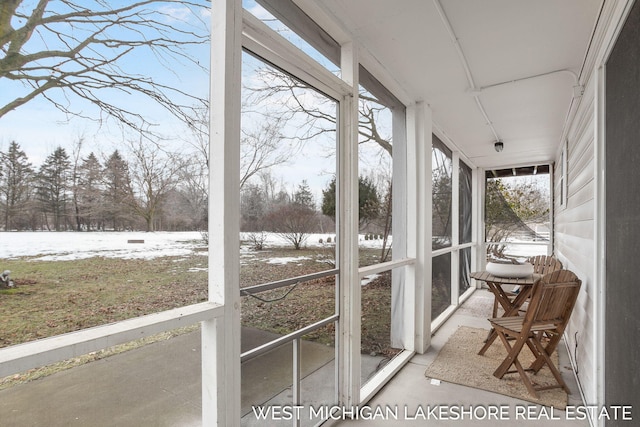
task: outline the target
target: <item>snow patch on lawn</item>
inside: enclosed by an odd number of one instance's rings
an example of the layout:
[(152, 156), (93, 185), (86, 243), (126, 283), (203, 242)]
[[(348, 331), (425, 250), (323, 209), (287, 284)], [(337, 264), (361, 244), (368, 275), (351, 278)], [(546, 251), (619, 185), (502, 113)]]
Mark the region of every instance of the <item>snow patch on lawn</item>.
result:
[[(78, 232), (43, 232), (0, 232), (0, 259), (14, 259), (22, 257), (31, 257), (38, 261), (58, 261), (84, 259), (94, 257), (98, 257), (151, 260), (155, 258), (169, 256), (184, 257), (196, 254), (207, 256), (206, 245), (200, 232)], [(335, 245), (335, 234), (309, 234), (304, 247), (328, 249)], [(292, 247), (291, 243), (276, 233), (265, 233), (265, 252), (270, 249)], [(240, 259), (249, 259), (255, 257), (255, 253), (247, 243), (247, 233), (241, 233), (240, 238), (243, 243), (240, 249)], [(366, 240), (362, 234), (359, 238), (359, 246), (365, 248), (382, 248), (382, 239)], [(277, 264), (300, 261), (311, 258), (299, 257), (291, 257), (281, 258), (273, 257), (269, 262)], [(331, 243), (327, 243), (327, 238), (331, 238)], [(391, 245), (391, 237), (387, 243)]]
[(311, 258), (307, 256), (302, 256), (298, 257), (287, 257), (271, 258), (265, 261), (270, 264), (274, 264), (285, 265), (289, 263), (302, 261), (305, 260), (310, 260)]
[[(152, 259), (165, 256), (187, 256), (195, 252), (207, 255), (207, 251), (202, 251), (205, 245), (199, 232), (155, 232), (151, 233), (139, 232), (1, 232), (0, 237), (0, 259), (13, 259), (21, 257), (32, 257), (39, 261), (58, 261), (84, 259), (98, 256), (112, 258), (137, 259)], [(141, 241), (144, 243), (129, 243), (129, 241)]]

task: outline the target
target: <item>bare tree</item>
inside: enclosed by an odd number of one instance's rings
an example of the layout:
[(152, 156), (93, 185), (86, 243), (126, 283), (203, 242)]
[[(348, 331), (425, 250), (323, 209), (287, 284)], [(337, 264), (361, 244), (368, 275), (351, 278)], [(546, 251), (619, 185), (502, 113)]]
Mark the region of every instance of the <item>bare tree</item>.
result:
[(296, 250), (301, 250), (313, 229), (317, 226), (317, 216), (315, 211), (304, 205), (293, 203), (288, 203), (280, 206), (276, 208), (267, 215), (266, 221), (270, 229), (292, 244)]
[(81, 231), (82, 223), (80, 216), (80, 189), (79, 178), (80, 180), (79, 172), (82, 146), (84, 142), (84, 137), (80, 137), (73, 143), (73, 150), (72, 154), (73, 160), (71, 175), (71, 188), (72, 198), (76, 228), (77, 231)]
[(129, 146), (131, 153), (130, 171), (132, 186), (131, 196), (128, 201), (133, 212), (145, 220), (147, 231), (154, 231), (156, 217), (167, 194), (175, 188), (179, 171), (184, 164), (178, 155), (164, 151), (159, 145), (150, 143), (141, 136), (138, 141), (129, 141)]
[(282, 142), (284, 139), (282, 132), (283, 123), (281, 118), (274, 117), (272, 120), (266, 121), (256, 130), (250, 131), (243, 129), (242, 134), (240, 160), (240, 169), (241, 173), (240, 182), (240, 189), (244, 186), (249, 179), (256, 175), (273, 167), (287, 162), (291, 155), (291, 150), (294, 148), (284, 146)]
[(186, 206), (177, 206), (178, 210), (182, 212), (186, 212), (188, 216), (188, 222), (197, 229), (202, 230), (207, 228), (208, 199), (209, 195), (208, 188), (208, 169), (205, 163), (202, 162), (202, 157), (197, 153), (190, 155), (186, 155), (184, 161), (182, 161), (183, 166), (178, 172), (178, 188), (182, 196), (182, 203)]
[[(141, 56), (171, 71), (179, 64), (189, 64), (206, 71), (206, 61), (200, 62), (192, 53), (191, 47), (208, 43), (209, 37), (206, 21), (200, 19), (201, 12), (209, 8), (206, 0), (142, 0), (116, 7), (108, 0), (65, 1), (37, 0), (3, 0), (0, 6), (0, 83), (13, 82), (20, 95), (0, 103), (0, 118), (38, 97), (43, 97), (68, 116), (75, 116), (101, 122), (108, 116), (137, 131), (148, 133), (151, 128), (147, 118), (140, 113), (129, 109), (127, 102), (130, 95), (136, 93), (155, 101), (180, 120), (189, 123), (192, 116), (193, 105), (207, 104), (207, 100), (188, 93), (177, 85), (178, 76), (169, 83), (140, 74), (132, 65), (138, 63)], [(73, 104), (75, 97), (99, 108), (100, 114), (92, 114)], [(138, 61), (130, 61), (135, 54)]]
[[(285, 108), (280, 108), (276, 114), (272, 111), (261, 112), (271, 120), (276, 116), (280, 120), (292, 120), (296, 118), (301, 123), (302, 135), (296, 136), (303, 141), (312, 140), (322, 133), (335, 132), (337, 120), (334, 101), (319, 95), (312, 102), (308, 101), (309, 86), (290, 75), (274, 68), (266, 66), (258, 69), (254, 86), (244, 88), (247, 93), (245, 104), (250, 105), (259, 105), (269, 100), (278, 99), (282, 100), (281, 105)], [(382, 133), (378, 125), (380, 113), (386, 108), (373, 96), (362, 89), (359, 94), (359, 144), (374, 142), (390, 155), (392, 154), (392, 146), (390, 138)]]
[[(249, 86), (245, 86), (245, 105), (257, 107), (247, 110), (253, 114), (260, 114), (267, 123), (275, 118), (290, 123), (295, 123), (295, 135), (284, 135), (290, 139), (298, 139), (303, 150), (306, 142), (322, 140), (321, 135), (335, 132), (337, 123), (336, 105), (334, 101), (313, 90), (305, 83), (288, 74), (267, 65), (255, 69)], [(389, 126), (383, 126), (389, 112), (388, 108), (373, 95), (361, 87), (359, 95), (359, 144), (368, 148), (361, 150), (363, 163), (370, 163), (378, 172), (388, 163), (393, 151)], [(380, 257), (382, 262), (390, 256), (391, 245), (389, 241), (392, 218), (392, 201), (391, 186), (385, 183), (391, 182), (390, 169), (389, 176), (384, 179), (385, 185), (378, 194), (385, 196), (380, 205), (380, 217), (371, 222), (378, 222), (383, 235), (383, 246)], [(335, 146), (331, 146), (327, 154), (335, 154)]]

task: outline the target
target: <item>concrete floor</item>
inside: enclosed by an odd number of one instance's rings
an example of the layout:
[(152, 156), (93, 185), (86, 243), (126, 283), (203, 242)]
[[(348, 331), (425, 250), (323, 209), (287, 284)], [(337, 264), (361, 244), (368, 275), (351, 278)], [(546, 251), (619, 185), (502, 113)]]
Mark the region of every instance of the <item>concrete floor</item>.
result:
[[(502, 395), (449, 383), (432, 384), (424, 375), (426, 368), (433, 362), (448, 339), (460, 326), (490, 328), (486, 318), (490, 316), (494, 296), (485, 290), (479, 290), (433, 335), (431, 348), (423, 355), (417, 355), (366, 405), (372, 408), (399, 408), (386, 416), (371, 420), (331, 420), (323, 426), (391, 426), (411, 424), (415, 425), (468, 427), (485, 426), (518, 426), (589, 427), (588, 420), (575, 420), (578, 416), (558, 410), (552, 412), (547, 408), (527, 402)], [(564, 378), (572, 392), (569, 396), (568, 405), (582, 405), (575, 378), (571, 369), (565, 347), (562, 343), (558, 348), (560, 359), (559, 364)], [(444, 411), (450, 409), (452, 413), (462, 408), (474, 410), (474, 419), (456, 419), (454, 415), (448, 416)], [(496, 416), (488, 416), (488, 410), (496, 411)], [(435, 407), (444, 412), (428, 412)]]
[[(195, 332), (157, 343), (58, 373), (42, 379), (0, 391), (0, 426), (93, 426), (165, 426), (180, 427), (201, 425), (200, 348), (199, 333)], [(459, 326), (488, 327), (487, 317), (494, 299), (487, 291), (479, 290), (445, 324), (433, 337), (432, 346), (426, 354), (415, 356), (367, 405), (372, 408), (397, 407), (397, 420), (388, 412), (386, 419), (349, 421), (331, 420), (324, 425), (339, 426), (350, 424), (371, 426), (384, 425), (390, 426), (411, 423), (433, 426), (450, 425), (458, 427), (485, 425), (575, 426), (588, 427), (588, 421), (567, 421), (564, 412), (547, 413), (545, 409), (505, 396), (447, 383), (433, 384), (424, 376), (425, 369), (433, 361), (448, 338)], [(243, 404), (246, 412), (241, 425), (292, 426), (292, 420), (259, 420), (249, 412), (250, 404), (268, 405), (291, 405), (290, 371), (291, 350), (283, 347), (243, 366)], [(335, 376), (333, 348), (305, 342), (302, 349), (303, 371), (307, 375), (302, 385), (302, 400), (317, 408), (333, 401)], [(431, 419), (425, 423), (420, 411), (438, 405), (442, 408), (474, 406), (479, 417), (491, 404), (500, 410), (501, 420), (448, 421)], [(270, 337), (247, 329), (243, 334), (243, 344), (252, 346)], [(571, 388), (576, 390), (575, 379), (569, 370), (566, 353), (560, 352), (560, 366)], [(378, 368), (379, 358), (363, 357), (363, 379)], [(515, 410), (526, 406), (528, 420), (516, 419)], [(579, 394), (574, 390), (568, 405), (581, 405)], [(302, 422), (303, 426), (316, 424), (307, 420)]]

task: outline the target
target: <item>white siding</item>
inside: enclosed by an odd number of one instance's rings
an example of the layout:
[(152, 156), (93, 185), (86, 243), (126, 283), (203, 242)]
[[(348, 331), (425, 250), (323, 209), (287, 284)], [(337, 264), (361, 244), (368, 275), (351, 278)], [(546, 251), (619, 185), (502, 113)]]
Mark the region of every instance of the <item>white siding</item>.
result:
[[(577, 375), (587, 403), (597, 403), (595, 368), (597, 363), (595, 350), (596, 342), (594, 333), (596, 306), (593, 298), (597, 293), (594, 276), (595, 244), (594, 232), (595, 208), (594, 125), (594, 103), (595, 85), (593, 81), (586, 87), (576, 114), (567, 134), (567, 200), (566, 207), (560, 208), (560, 198), (556, 198), (554, 207), (555, 217), (555, 253), (567, 268), (575, 272), (583, 282), (582, 290), (573, 313), (566, 335), (570, 356), (576, 366)], [(555, 194), (559, 194), (560, 187), (559, 167), (554, 178)]]
[[(567, 144), (566, 163), (567, 200), (565, 206), (560, 207), (560, 192), (561, 180), (558, 174), (561, 168), (556, 167), (554, 178), (554, 220), (555, 254), (567, 268), (572, 270), (582, 279), (583, 287), (566, 333), (566, 339), (570, 354), (586, 404), (604, 405), (604, 353), (601, 348), (604, 330), (602, 308), (602, 300), (605, 288), (602, 277), (603, 265), (602, 242), (603, 212), (603, 185), (600, 168), (603, 145), (604, 108), (602, 104), (603, 88), (600, 74), (626, 15), (633, 2), (632, 0), (605, 0), (580, 77), (580, 84), (585, 85), (583, 94), (569, 114), (570, 119), (564, 135)], [(594, 425), (603, 426), (602, 420), (591, 420)], [(556, 165), (562, 156), (558, 151)]]

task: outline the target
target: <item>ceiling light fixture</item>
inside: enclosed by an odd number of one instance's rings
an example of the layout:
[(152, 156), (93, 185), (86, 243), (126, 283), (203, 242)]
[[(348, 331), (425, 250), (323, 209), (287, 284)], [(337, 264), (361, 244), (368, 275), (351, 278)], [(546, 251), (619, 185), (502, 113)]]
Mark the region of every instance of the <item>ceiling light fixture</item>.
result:
[(494, 145), (496, 152), (500, 152), (502, 151), (504, 147), (504, 143), (501, 141), (496, 141)]

